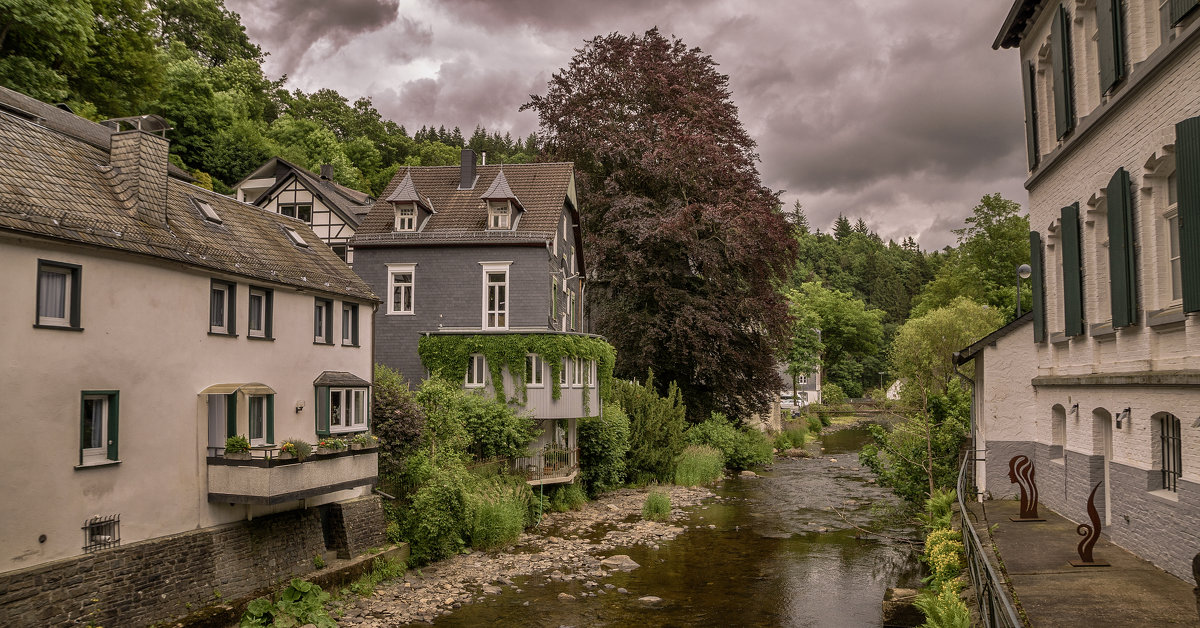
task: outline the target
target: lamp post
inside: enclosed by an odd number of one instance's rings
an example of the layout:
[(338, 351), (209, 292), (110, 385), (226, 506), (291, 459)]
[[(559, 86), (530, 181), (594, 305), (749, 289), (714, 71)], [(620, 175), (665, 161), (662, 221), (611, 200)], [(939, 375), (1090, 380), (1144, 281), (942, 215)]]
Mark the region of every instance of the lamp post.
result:
[(1020, 290), (1021, 286), (1021, 280), (1031, 277), (1032, 269), (1028, 264), (1021, 264), (1017, 269), (1016, 313), (1018, 319), (1021, 315), (1021, 294)]

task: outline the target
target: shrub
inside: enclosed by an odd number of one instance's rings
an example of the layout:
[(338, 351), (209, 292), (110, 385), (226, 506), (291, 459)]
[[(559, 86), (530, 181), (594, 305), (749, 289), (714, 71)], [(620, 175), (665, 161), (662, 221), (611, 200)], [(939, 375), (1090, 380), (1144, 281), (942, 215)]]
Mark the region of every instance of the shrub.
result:
[(239, 435), (234, 435), (227, 438), (225, 444), (225, 454), (236, 454), (248, 452), (250, 448), (250, 442), (245, 436)]
[(389, 543), (396, 544), (403, 542), (404, 538), (401, 526), (398, 521), (388, 521), (386, 529), (386, 538)]
[(707, 445), (717, 448), (723, 453), (726, 467), (735, 470), (747, 469), (751, 466), (770, 462), (772, 455), (772, 444), (763, 433), (756, 429), (739, 428), (732, 424), (723, 414), (713, 413), (710, 418), (702, 423), (692, 426), (687, 432), (686, 437), (688, 442), (695, 445)]
[(666, 493), (656, 490), (652, 490), (648, 494), (643, 507), (642, 515), (644, 519), (655, 521), (665, 521), (669, 518), (671, 510), (670, 498)]
[(460, 401), (459, 408), (464, 426), (469, 437), (469, 452), (479, 459), (499, 457), (517, 457), (525, 453), (531, 440), (537, 436), (539, 432), (533, 420), (527, 416), (518, 415), (508, 404), (477, 394), (464, 394)]
[(325, 567), (326, 563), (323, 557), (319, 553), (314, 555), (313, 560), (313, 565), (315, 569), (321, 569)]
[(841, 404), (847, 401), (848, 397), (841, 387), (832, 381), (823, 383), (822, 388), (822, 402), (827, 405), (834, 405)]
[(797, 448), (801, 448), (806, 444), (808, 437), (808, 430), (800, 428), (786, 428), (775, 436), (774, 445), (776, 449), (783, 450)]
[(630, 420), (618, 404), (605, 403), (602, 416), (579, 418), (577, 427), (580, 452), (580, 480), (589, 495), (594, 496), (622, 485), (625, 481), (626, 459), (630, 444)]
[(310, 623), (318, 628), (336, 628), (337, 624), (329, 615), (324, 606), (330, 596), (317, 585), (300, 579), (293, 579), (288, 587), (279, 595), (279, 599), (273, 603), (268, 598), (257, 598), (249, 604), (239, 623), (240, 628), (275, 626), (300, 626)]
[(823, 427), (829, 424), (829, 420), (827, 416), (811, 415), (806, 418), (805, 424), (810, 432), (819, 433)]
[(962, 570), (964, 549), (961, 532), (946, 528), (932, 531), (926, 538), (925, 546), (922, 558), (930, 568), (929, 583), (934, 588), (939, 588), (942, 584), (956, 579)]
[[(372, 569), (362, 575), (347, 587), (348, 591), (360, 596), (365, 597), (372, 595), (376, 586), (383, 582), (403, 576), (405, 569), (405, 564), (390, 558), (376, 558), (372, 563)], [(344, 595), (346, 590), (342, 590)]]
[(927, 531), (931, 531), (951, 527), (952, 517), (952, 509), (957, 497), (955, 489), (935, 489), (932, 495), (926, 500), (924, 513), (917, 515)]
[(470, 522), (467, 495), (469, 477), (461, 463), (449, 463), (441, 467), (433, 467), (429, 478), (416, 493), (407, 517), (406, 536), (411, 546), (410, 560), (416, 565), (454, 555), (466, 546), (465, 527)]
[(720, 450), (710, 446), (702, 445), (695, 445), (685, 448), (676, 461), (675, 484), (683, 486), (696, 486), (713, 482), (722, 478), (724, 467), (724, 456)]
[(929, 497), (931, 489), (952, 487), (957, 479), (959, 449), (969, 427), (969, 397), (955, 385), (947, 388), (947, 394), (930, 397), (928, 412), (916, 411), (889, 432), (877, 425), (870, 426), (873, 441), (862, 448), (860, 458), (863, 464), (879, 475), (880, 483), (891, 488), (899, 496), (913, 504), (919, 504)]
[(954, 582), (947, 582), (939, 588), (923, 592), (915, 601), (914, 605), (925, 614), (926, 620), (921, 628), (967, 628), (971, 627), (970, 611), (958, 595), (958, 585)]
[(557, 512), (565, 512), (571, 510), (577, 510), (587, 503), (588, 499), (582, 488), (577, 484), (572, 483), (558, 486), (553, 492), (550, 497), (550, 509)]
[(511, 494), (500, 490), (489, 494), (472, 496), (472, 516), (470, 532), (471, 547), (486, 550), (510, 544), (518, 539), (524, 528), (527, 507), (526, 502)]
[(399, 372), (381, 364), (376, 364), (374, 371), (374, 385), (372, 393), (372, 432), (379, 438), (380, 452), (380, 472), (390, 474), (401, 464), (403, 457), (412, 451), (418, 444), (425, 421), (424, 412), (408, 385)]
[(627, 460), (626, 478), (638, 482), (655, 481), (670, 482), (674, 475), (674, 461), (686, 445), (683, 438), (686, 411), (680, 391), (673, 381), (669, 386), (665, 398), (656, 392), (652, 370), (644, 384), (614, 380), (612, 384), (612, 400), (621, 407), (630, 420), (630, 445)]

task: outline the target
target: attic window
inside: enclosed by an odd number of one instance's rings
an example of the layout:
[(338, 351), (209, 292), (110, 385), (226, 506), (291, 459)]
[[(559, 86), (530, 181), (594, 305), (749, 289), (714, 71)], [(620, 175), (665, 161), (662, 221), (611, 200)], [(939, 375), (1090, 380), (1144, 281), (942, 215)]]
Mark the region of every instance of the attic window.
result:
[(508, 201), (503, 203), (489, 203), (489, 229), (510, 229), (510, 209)]
[(397, 206), (395, 213), (395, 231), (414, 231), (415, 227), (416, 211), (415, 204), (406, 204)]
[(291, 228), (283, 227), (290, 240), (297, 246), (305, 248), (308, 248), (308, 243), (299, 235), (297, 231)]
[(193, 202), (200, 211), (206, 220), (212, 222), (219, 224), (223, 222), (220, 217), (208, 202), (193, 198)]

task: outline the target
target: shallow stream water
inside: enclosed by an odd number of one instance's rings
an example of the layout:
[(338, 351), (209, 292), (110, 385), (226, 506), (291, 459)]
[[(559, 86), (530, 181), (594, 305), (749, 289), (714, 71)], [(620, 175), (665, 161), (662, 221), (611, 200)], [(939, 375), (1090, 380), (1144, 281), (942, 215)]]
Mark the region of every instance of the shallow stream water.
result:
[[(508, 589), (501, 594), (461, 608), (436, 620), (437, 626), (828, 626), (838, 627), (881, 626), (881, 603), (886, 587), (918, 585), (919, 575), (916, 556), (907, 544), (859, 532), (853, 525), (898, 537), (915, 537), (913, 529), (906, 524), (886, 525), (898, 502), (888, 491), (870, 483), (871, 472), (859, 466), (856, 451), (866, 440), (866, 430), (854, 428), (828, 434), (812, 448), (826, 447), (813, 459), (781, 459), (757, 478), (731, 478), (715, 489), (719, 498), (689, 509), (687, 517), (674, 524), (688, 526), (684, 534), (653, 549), (641, 546), (615, 549), (611, 554), (626, 553), (642, 567), (601, 579), (601, 587), (587, 588), (580, 582), (555, 582), (534, 575), (515, 582), (520, 591)], [(638, 601), (643, 596), (657, 596), (663, 601), (651, 604)], [(603, 587), (604, 583), (628, 590), (625, 595)], [(578, 600), (559, 600), (560, 592), (578, 596)]]

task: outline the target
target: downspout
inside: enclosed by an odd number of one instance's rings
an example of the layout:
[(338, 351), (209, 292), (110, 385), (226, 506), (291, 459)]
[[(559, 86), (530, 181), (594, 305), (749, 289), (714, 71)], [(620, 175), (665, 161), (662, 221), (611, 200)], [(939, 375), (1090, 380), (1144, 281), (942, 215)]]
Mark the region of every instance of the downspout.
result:
[[(954, 374), (968, 384), (971, 392), (971, 399), (969, 417), (971, 445), (971, 478), (973, 485), (977, 490), (978, 485), (976, 481), (977, 467), (978, 441), (976, 419), (976, 390), (975, 381), (963, 374), (959, 369), (961, 353), (957, 351), (953, 353), (953, 368)], [(977, 500), (982, 496), (976, 492), (975, 499)]]

